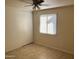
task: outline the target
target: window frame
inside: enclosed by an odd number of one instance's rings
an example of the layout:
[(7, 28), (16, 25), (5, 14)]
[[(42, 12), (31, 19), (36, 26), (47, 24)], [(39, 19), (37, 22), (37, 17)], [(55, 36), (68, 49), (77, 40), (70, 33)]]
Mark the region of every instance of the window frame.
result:
[[(56, 33), (55, 34), (45, 33), (40, 32), (40, 16), (39, 19), (39, 32), (40, 34), (49, 35), (57, 35), (57, 22), (58, 24), (57, 20), (58, 18), (57, 13), (50, 13), (46, 14), (42, 14), (39, 16), (44, 15), (51, 15), (55, 14), (56, 16)], [(48, 27), (48, 24), (47, 25)], [(48, 31), (48, 28), (47, 29)]]

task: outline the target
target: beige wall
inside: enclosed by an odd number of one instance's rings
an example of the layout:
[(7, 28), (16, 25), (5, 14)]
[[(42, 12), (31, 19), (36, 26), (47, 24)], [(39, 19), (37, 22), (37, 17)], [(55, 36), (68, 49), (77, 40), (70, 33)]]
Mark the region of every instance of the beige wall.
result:
[(33, 39), (32, 34), (32, 13), (22, 9), (20, 9), (13, 7), (6, 6), (6, 11), (5, 15), (6, 13), (5, 17), (6, 16), (5, 20), (6, 26), (5, 24), (6, 29), (5, 27), (6, 35), (6, 40), (5, 38), (6, 42), (6, 52), (7, 52), (20, 47), (24, 45), (32, 42), (32, 37)]
[[(74, 16), (73, 11), (74, 13), (73, 8), (73, 6), (64, 6), (66, 7), (53, 8), (48, 10), (44, 10), (35, 12), (33, 12), (34, 22), (34, 39), (36, 43), (49, 47), (61, 50), (62, 51), (70, 53), (73, 53), (73, 38), (74, 40), (73, 35), (73, 21), (74, 17), (73, 19)], [(40, 34), (39, 31), (39, 16), (42, 14), (47, 14), (48, 13), (57, 13), (57, 34), (55, 35), (48, 35)]]

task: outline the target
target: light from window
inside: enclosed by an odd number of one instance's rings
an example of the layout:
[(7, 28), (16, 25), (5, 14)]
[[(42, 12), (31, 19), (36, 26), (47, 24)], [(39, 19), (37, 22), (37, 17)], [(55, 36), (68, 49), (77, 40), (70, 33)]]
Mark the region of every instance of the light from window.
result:
[(41, 15), (40, 18), (40, 33), (49, 34), (56, 34), (56, 14), (47, 14), (45, 15)]

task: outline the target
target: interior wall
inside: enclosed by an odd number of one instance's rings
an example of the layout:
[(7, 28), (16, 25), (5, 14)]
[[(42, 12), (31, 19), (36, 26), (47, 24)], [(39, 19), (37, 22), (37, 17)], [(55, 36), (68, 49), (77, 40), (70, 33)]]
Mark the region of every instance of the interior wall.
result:
[[(74, 50), (73, 45), (74, 47), (73, 43), (74, 45), (73, 41), (74, 43), (74, 33), (73, 35), (74, 31), (73, 33), (74, 29), (73, 30), (74, 26), (73, 27), (74, 23), (73, 20), (74, 22), (74, 17), (73, 19), (74, 15), (74, 11), (73, 6), (63, 6), (65, 7), (51, 8), (53, 9), (44, 10), (33, 12), (34, 26), (34, 37), (35, 43), (48, 47), (54, 48), (65, 52), (72, 53), (73, 53), (73, 48)], [(41, 14), (52, 14), (55, 13), (57, 14), (57, 31), (56, 35), (54, 35), (40, 34), (39, 30), (40, 32), (39, 28), (40, 22), (39, 24), (40, 20), (39, 18)]]
[(22, 9), (20, 9), (13, 7), (6, 6), (5, 10), (6, 8), (5, 12), (6, 10), (5, 17), (6, 17), (5, 20), (5, 25), (6, 29), (5, 27), (6, 36), (5, 34), (6, 38), (5, 41), (6, 39), (6, 52), (7, 52), (20, 47), (26, 44), (28, 44), (32, 42), (33, 40), (32, 34), (33, 35), (32, 31), (33, 33), (32, 29), (33, 31), (32, 26), (32, 12), (26, 11)]

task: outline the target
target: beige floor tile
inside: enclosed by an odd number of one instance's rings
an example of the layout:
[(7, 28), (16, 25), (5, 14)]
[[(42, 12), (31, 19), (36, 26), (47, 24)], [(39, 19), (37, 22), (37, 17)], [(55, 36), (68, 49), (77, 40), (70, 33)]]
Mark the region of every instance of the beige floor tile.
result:
[[(21, 48), (19, 48), (6, 54), (7, 55), (14, 55), (16, 57), (13, 59), (73, 59), (73, 56), (69, 54), (58, 51), (59, 50), (52, 49), (38, 45), (34, 44), (29, 44), (31, 45), (27, 45)], [(5, 58), (8, 59), (12, 59), (10, 58)]]

